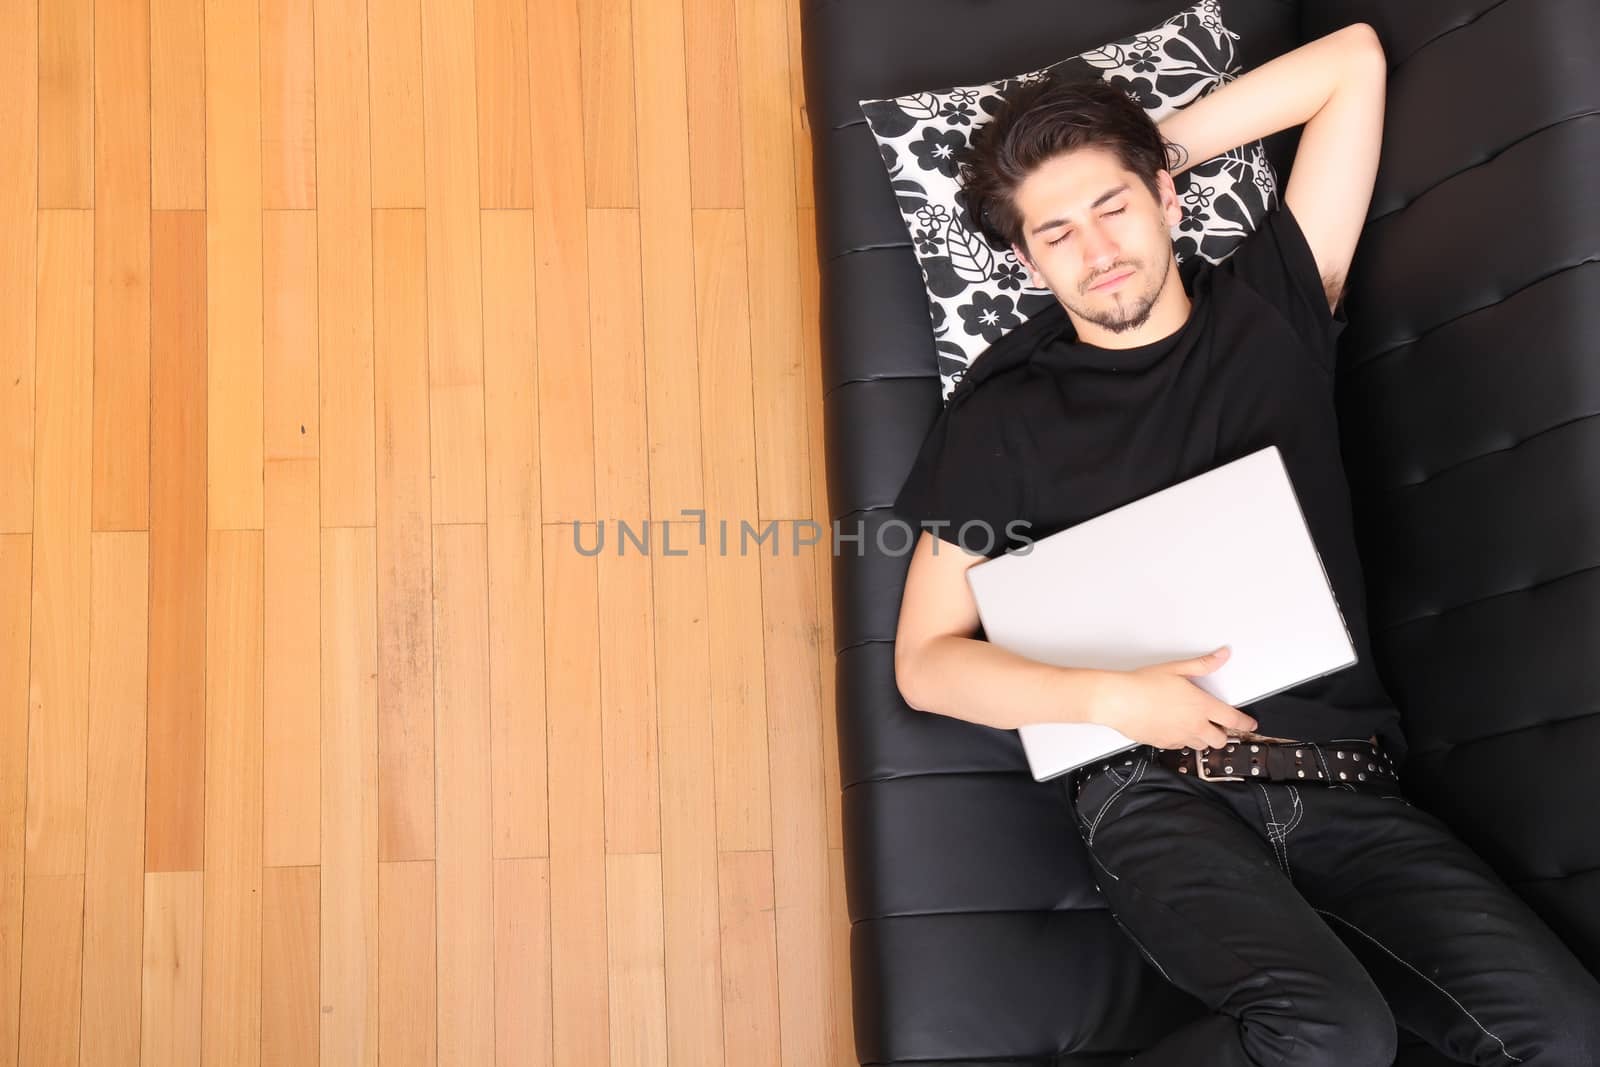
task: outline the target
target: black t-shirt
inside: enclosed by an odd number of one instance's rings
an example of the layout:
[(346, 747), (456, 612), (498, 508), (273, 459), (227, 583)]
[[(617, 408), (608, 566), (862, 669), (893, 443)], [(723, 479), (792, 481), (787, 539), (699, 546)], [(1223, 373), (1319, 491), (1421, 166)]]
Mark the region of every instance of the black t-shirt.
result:
[(1160, 341), (1124, 350), (1078, 344), (1075, 327), (1057, 302), (1006, 335), (975, 361), (932, 428), (895, 503), (896, 515), (917, 529), (924, 524), (949, 547), (959, 543), (992, 558), (1274, 444), (1278, 446), (1356, 649), (1357, 664), (1249, 705), (1261, 734), (1319, 741), (1377, 736), (1399, 766), (1407, 753), (1397, 709), (1376, 673), (1371, 656), (1362, 569), (1356, 546), (1333, 397), (1336, 339), (1345, 321), (1330, 314), (1315, 260), (1296, 219), (1281, 202), (1224, 262), (1215, 265), (1193, 257), (1178, 272), (1191, 298), (1191, 315), (1180, 329)]

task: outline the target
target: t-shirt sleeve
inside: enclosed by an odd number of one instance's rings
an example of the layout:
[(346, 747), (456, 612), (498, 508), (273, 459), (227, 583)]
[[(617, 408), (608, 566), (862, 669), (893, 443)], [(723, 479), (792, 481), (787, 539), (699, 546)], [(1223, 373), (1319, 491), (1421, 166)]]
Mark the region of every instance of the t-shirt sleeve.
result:
[(976, 411), (969, 405), (944, 410), (933, 424), (893, 505), (896, 516), (911, 527), (913, 546), (924, 528), (944, 542), (993, 559), (1028, 539), (1027, 526), (1013, 522), (1023, 518), (1021, 487), (1016, 452), (1011, 446), (1002, 419)]
[(1305, 342), (1324, 370), (1331, 374), (1336, 364), (1337, 340), (1347, 323), (1342, 301), (1336, 314), (1330, 313), (1324, 286), (1313, 254), (1300, 224), (1286, 203), (1279, 201), (1263, 218), (1258, 226), (1219, 267), (1230, 273), (1274, 307)]

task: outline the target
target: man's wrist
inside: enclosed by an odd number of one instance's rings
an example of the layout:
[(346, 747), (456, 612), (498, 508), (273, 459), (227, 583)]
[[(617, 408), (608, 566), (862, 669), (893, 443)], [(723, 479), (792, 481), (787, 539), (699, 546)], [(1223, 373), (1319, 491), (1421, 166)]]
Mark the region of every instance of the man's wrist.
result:
[(1119, 672), (1087, 668), (1062, 668), (1061, 679), (1064, 694), (1061, 703), (1065, 704), (1073, 721), (1089, 724), (1103, 724), (1109, 705), (1109, 699), (1115, 677)]

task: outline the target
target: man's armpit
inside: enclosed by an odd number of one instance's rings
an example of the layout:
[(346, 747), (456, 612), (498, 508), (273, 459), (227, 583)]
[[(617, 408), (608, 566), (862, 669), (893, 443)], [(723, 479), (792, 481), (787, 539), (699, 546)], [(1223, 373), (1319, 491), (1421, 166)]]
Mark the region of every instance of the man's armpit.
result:
[(1338, 275), (1324, 275), (1321, 279), (1326, 300), (1331, 314), (1336, 314), (1340, 302), (1343, 298), (1346, 280), (1345, 274)]

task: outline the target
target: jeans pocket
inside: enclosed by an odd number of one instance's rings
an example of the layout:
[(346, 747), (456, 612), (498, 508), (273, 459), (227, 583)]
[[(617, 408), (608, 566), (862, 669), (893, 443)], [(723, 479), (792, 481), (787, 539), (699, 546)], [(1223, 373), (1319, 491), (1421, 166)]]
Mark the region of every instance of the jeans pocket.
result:
[(1086, 782), (1080, 781), (1075, 802), (1075, 809), (1086, 843), (1092, 844), (1094, 835), (1118, 801), (1144, 774), (1150, 759), (1150, 754), (1148, 748), (1137, 755), (1122, 781), (1094, 765), (1094, 772)]

